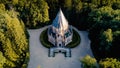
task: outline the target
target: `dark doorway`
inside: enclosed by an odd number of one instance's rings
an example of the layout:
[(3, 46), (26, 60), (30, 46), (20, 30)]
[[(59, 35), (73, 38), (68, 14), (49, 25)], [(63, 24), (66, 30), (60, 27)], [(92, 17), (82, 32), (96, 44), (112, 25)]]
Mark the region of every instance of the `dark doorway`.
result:
[(60, 45), (59, 43), (59, 47), (62, 47), (61, 43)]

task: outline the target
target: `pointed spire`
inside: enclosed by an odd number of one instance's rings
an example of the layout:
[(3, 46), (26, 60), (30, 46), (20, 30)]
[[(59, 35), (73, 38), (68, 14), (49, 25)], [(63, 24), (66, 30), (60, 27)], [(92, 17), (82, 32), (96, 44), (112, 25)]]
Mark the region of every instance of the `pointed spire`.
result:
[(67, 30), (68, 28), (68, 22), (65, 17), (61, 9), (61, 7), (57, 15), (52, 24), (55, 28), (60, 30), (63, 31)]

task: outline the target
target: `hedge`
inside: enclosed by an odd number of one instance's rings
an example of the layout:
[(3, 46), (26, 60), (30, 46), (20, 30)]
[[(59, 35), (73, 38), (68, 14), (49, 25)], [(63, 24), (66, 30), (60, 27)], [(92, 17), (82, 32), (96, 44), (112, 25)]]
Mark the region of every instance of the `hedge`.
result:
[(40, 41), (43, 46), (47, 48), (49, 48), (53, 46), (48, 40), (47, 31), (49, 29), (45, 29), (40, 35)]
[[(44, 47), (49, 48), (53, 47), (53, 43), (52, 45), (48, 40), (47, 31), (49, 29), (45, 29), (40, 35), (40, 41)], [(80, 43), (80, 37), (78, 33), (79, 32), (76, 32), (73, 28), (73, 35), (72, 42), (67, 45), (66, 47), (71, 48), (73, 48), (79, 45)]]
[(73, 29), (73, 35), (72, 42), (67, 45), (67, 47), (72, 48), (76, 47), (80, 44), (80, 40), (81, 40), (79, 35), (78, 32)]

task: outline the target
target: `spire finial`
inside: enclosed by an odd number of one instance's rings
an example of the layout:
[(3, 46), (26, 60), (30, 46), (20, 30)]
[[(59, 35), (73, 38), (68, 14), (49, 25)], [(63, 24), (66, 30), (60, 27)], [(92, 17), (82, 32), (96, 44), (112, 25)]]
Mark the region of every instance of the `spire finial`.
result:
[(60, 11), (62, 11), (60, 7), (59, 10)]
[(59, 9), (61, 10), (61, 6)]

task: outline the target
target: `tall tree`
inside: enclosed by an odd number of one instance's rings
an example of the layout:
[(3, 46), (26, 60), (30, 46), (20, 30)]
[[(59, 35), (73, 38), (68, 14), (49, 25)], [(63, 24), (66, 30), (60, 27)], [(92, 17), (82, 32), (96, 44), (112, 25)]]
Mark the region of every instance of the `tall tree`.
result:
[(27, 61), (29, 57), (29, 52), (28, 41), (26, 33), (28, 33), (24, 31), (26, 31), (24, 25), (22, 21), (18, 19), (16, 14), (17, 14), (14, 10), (8, 11), (7, 11), (0, 9), (0, 57), (3, 58), (0, 63), (2, 62), (2, 64), (0, 64), (0, 66), (3, 68), (16, 68), (23, 67), (27, 67), (27, 62), (29, 61)]
[[(106, 6), (104, 7), (100, 7), (102, 8), (91, 10), (93, 11), (89, 13), (89, 17), (88, 21), (90, 22), (88, 22), (89, 28), (89, 33), (90, 31), (89, 35), (91, 40), (91, 47), (93, 51), (94, 54), (97, 58), (98, 59), (109, 57), (112, 57), (119, 58), (119, 53), (115, 54), (117, 49), (119, 46), (118, 44), (114, 44), (120, 41), (118, 39), (117, 37), (120, 37), (119, 36), (119, 33), (118, 36), (116, 37), (115, 38), (114, 32), (118, 31), (120, 30), (119, 26), (120, 28), (120, 10), (114, 10), (110, 7)], [(116, 42), (115, 41), (116, 39)]]
[(91, 57), (88, 55), (87, 55), (82, 59), (81, 60), (83, 68), (96, 68), (96, 63), (97, 65), (96, 59)]
[(107, 52), (108, 50), (109, 52), (112, 45), (113, 37), (112, 30), (110, 29), (108, 29), (102, 33), (100, 37), (100, 45), (99, 49), (102, 51), (106, 50), (105, 51)]
[(49, 8), (49, 13), (50, 21), (54, 21), (53, 20), (55, 17), (60, 7), (59, 4), (59, 0), (46, 0), (50, 9)]
[(36, 27), (37, 26), (42, 26), (42, 24), (45, 24), (48, 20), (49, 22), (49, 17), (48, 10), (49, 8), (47, 4), (44, 0), (35, 0), (31, 1), (33, 0), (29, 0), (27, 1), (23, 2), (25, 1), (18, 1), (21, 3), (17, 5), (18, 7), (17, 6), (17, 11), (20, 12), (20, 16), (24, 22), (27, 27), (32, 28)]

